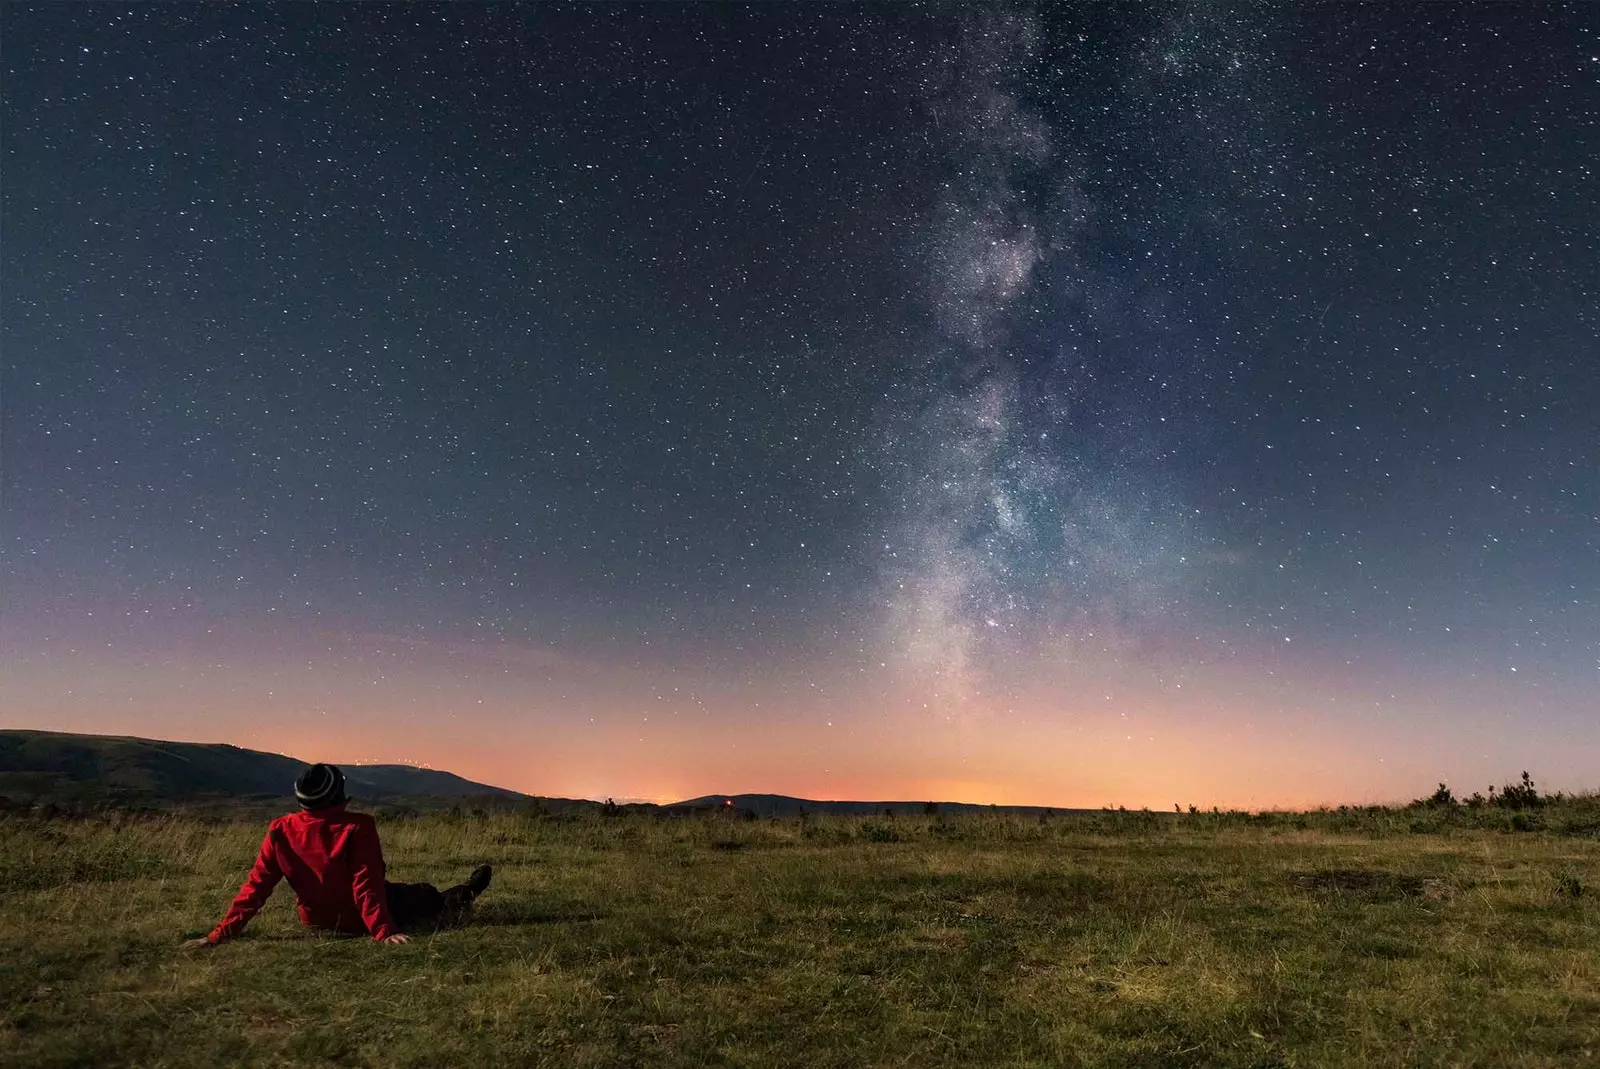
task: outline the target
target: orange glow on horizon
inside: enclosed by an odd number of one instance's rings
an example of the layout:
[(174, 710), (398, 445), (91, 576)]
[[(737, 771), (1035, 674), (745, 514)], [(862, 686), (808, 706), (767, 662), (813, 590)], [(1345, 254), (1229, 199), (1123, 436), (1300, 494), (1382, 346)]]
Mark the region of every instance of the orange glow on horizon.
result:
[[(1567, 765), (1544, 764), (1520, 751), (1505, 762), (1503, 696), (1483, 687), (1473, 706), (1443, 686), (1394, 695), (1326, 671), (1299, 670), (1299, 685), (1267, 672), (1247, 686), (1238, 670), (1189, 670), (1179, 688), (1153, 672), (1079, 677), (1006, 697), (944, 706), (891, 681), (805, 675), (736, 682), (631, 664), (623, 666), (507, 646), (476, 650), (409, 646), (370, 636), (323, 637), (296, 647), (292, 635), (279, 632), (253, 650), (240, 634), (225, 647), (24, 657), (0, 666), (0, 726), (215, 742), (346, 764), (409, 763), (534, 795), (674, 801), (714, 794), (769, 793), (824, 800), (957, 802), (1063, 808), (1291, 808), (1410, 800), (1443, 781), (1479, 791), (1530, 766), (1549, 789), (1593, 787), (1581, 778), (1600, 758), (1577, 747), (1554, 748)], [(1450, 733), (1429, 730), (1430, 722), (1449, 715)]]

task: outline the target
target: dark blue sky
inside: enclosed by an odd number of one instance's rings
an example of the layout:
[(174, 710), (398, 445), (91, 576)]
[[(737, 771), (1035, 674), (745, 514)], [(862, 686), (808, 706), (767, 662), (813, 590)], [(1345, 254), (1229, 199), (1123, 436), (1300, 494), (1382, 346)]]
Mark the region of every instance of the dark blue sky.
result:
[[(962, 753), (970, 731), (1081, 730), (1084, 695), (1117, 678), (1148, 722), (1178, 730), (1195, 719), (1164, 687), (1203, 676), (1222, 751), (1255, 753), (1241, 726), (1296, 722), (1307, 695), (1348, 698), (1301, 711), (1318, 732), (1405, 756), (1408, 777), (1507, 775), (1538, 758), (1570, 780), (1600, 755), (1600, 181), (1600, 19), (1589, 5), (982, 8), (850, 5), (9, 5), (4, 8), (0, 431), (8, 723), (234, 737), (244, 714), (220, 708), (162, 719), (191, 660), (266, 678), (301, 659), (262, 635), (381, 635), (392, 645), (531, 650), (639, 672), (643, 690), (692, 670), (701, 688), (732, 687), (715, 724), (673, 728), (681, 742), (827, 717), (858, 725), (863, 762), (883, 708)], [(69, 701), (72, 679), (123, 672), (81, 652), (104, 644), (156, 675)], [(493, 724), (567, 722), (536, 688), (507, 696)], [(639, 700), (580, 683), (583, 719), (634, 716)], [(1458, 709), (1473, 743), (1431, 755)], [(1402, 789), (1396, 779), (1352, 769), (1350, 791)], [(1282, 728), (1279, 764), (1318, 759)], [(1179, 743), (1163, 757), (1117, 756), (1131, 767), (1181, 765)], [(1366, 690), (1395, 703), (1375, 727)], [(412, 724), (408, 754), (438, 742)], [(226, 656), (206, 645), (227, 620)]]

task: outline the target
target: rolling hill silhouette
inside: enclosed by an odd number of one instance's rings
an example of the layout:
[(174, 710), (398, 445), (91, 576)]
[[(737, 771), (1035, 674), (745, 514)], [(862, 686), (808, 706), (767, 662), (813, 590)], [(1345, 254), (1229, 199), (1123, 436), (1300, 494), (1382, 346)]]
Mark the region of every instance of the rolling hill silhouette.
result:
[[(0, 802), (12, 805), (56, 804), (71, 807), (161, 807), (169, 804), (250, 802), (254, 805), (294, 807), (293, 782), (307, 764), (296, 758), (224, 744), (189, 743), (131, 737), (0, 729)], [(630, 802), (620, 809), (670, 816), (707, 815), (726, 811), (738, 816), (791, 817), (807, 814), (866, 816), (923, 814), (932, 808), (937, 814), (1004, 813), (1030, 815), (1061, 814), (1080, 810), (1035, 806), (994, 806), (955, 802), (817, 800), (776, 794), (711, 794), (665, 806)], [(534, 796), (469, 780), (449, 772), (398, 765), (342, 765), (350, 797), (358, 804), (422, 803), (426, 800), (472, 800), (481, 805), (530, 804), (547, 813), (603, 808), (594, 800)]]
[(998, 806), (959, 802), (815, 800), (782, 795), (746, 794), (709, 795), (679, 802), (665, 808), (669, 811), (702, 811), (723, 807), (750, 813), (758, 817), (789, 817), (807, 813), (858, 816), (924, 814), (932, 806), (934, 812), (948, 815), (992, 812), (1025, 815), (1044, 815), (1086, 811), (1055, 807), (1008, 805)]
[[(223, 744), (183, 743), (123, 736), (103, 736), (28, 730), (0, 730), (0, 795), (17, 802), (53, 801), (60, 802), (106, 801), (133, 805), (220, 797), (293, 800), (293, 782), (307, 763), (290, 757)], [(402, 765), (342, 765), (351, 798), (368, 801), (385, 801), (421, 797), (444, 798), (489, 797), (508, 800), (533, 799), (515, 791), (471, 781), (451, 773)]]

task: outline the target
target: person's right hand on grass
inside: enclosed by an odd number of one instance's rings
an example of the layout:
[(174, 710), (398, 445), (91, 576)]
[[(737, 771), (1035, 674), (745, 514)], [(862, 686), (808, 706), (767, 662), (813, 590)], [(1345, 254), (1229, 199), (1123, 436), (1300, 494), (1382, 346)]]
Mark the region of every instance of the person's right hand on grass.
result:
[[(193, 951), (208, 948), (215, 945), (205, 937), (187, 940), (179, 946), (181, 951)], [(385, 938), (381, 942), (387, 944), (404, 944), (410, 942), (410, 936), (396, 933)]]

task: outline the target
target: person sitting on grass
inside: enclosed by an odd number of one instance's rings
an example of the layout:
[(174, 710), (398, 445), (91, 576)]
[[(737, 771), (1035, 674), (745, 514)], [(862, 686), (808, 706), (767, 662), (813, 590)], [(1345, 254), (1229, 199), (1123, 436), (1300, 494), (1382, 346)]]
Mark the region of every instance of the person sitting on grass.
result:
[(355, 934), (368, 933), (379, 943), (408, 943), (404, 929), (459, 922), (491, 881), (491, 866), (478, 866), (464, 883), (441, 892), (429, 884), (390, 883), (385, 880), (385, 865), (374, 818), (366, 813), (348, 812), (344, 776), (335, 765), (311, 765), (296, 781), (295, 794), (302, 810), (273, 820), (262, 843), (256, 861), (220, 924), (207, 936), (186, 941), (183, 950), (213, 946), (237, 935), (263, 906), (279, 881), (286, 878), (297, 897), (301, 922), (308, 927)]

